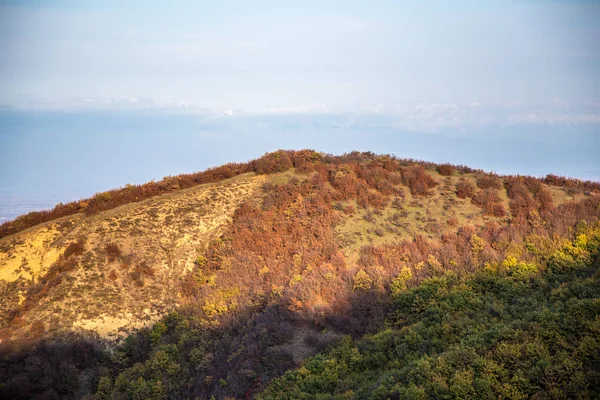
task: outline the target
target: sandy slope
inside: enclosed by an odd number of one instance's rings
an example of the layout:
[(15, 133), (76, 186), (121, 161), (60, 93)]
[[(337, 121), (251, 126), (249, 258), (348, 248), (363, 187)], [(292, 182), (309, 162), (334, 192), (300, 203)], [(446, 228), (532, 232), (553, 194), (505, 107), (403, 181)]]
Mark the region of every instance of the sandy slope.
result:
[[(252, 196), (265, 180), (264, 176), (247, 174), (215, 184), (203, 185), (129, 204), (91, 216), (80, 214), (43, 224), (0, 240), (0, 317), (5, 329), (0, 330), (0, 339), (26, 333), (34, 322), (40, 321), (48, 333), (85, 330), (94, 332), (105, 338), (115, 338), (154, 321), (180, 302), (177, 291), (179, 281), (186, 272), (192, 269), (194, 260), (203, 252), (209, 241), (220, 233), (222, 227), (229, 222), (236, 208), (246, 199)], [(45, 296), (16, 321), (8, 314), (26, 298), (26, 289), (40, 279), (69, 244), (78, 240), (85, 241), (85, 250), (74, 270)], [(123, 254), (118, 260), (108, 261), (105, 247), (109, 243), (117, 243)], [(135, 269), (143, 271), (135, 280)]]

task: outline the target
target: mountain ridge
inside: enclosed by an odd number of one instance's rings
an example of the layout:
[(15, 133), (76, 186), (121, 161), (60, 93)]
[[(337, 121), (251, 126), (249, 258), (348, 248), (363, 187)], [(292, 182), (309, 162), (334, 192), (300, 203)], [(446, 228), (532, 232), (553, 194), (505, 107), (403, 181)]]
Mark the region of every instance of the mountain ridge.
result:
[[(348, 334), (356, 339), (389, 325), (397, 297), (448, 273), (464, 279), (483, 270), (504, 271), (513, 269), (526, 275), (544, 273), (549, 262), (563, 268), (590, 260), (591, 244), (600, 215), (600, 184), (550, 175), (543, 179), (520, 176), (500, 176), (462, 166), (429, 163), (356, 152), (337, 157), (309, 151), (276, 151), (245, 164), (234, 164), (143, 185), (120, 188), (46, 213), (31, 214), (22, 226), (66, 212), (59, 220), (53, 219), (0, 238), (1, 308), (0, 351), (5, 355), (0, 375), (8, 384), (0, 389), (18, 399), (19, 381), (35, 370), (32, 354), (43, 359), (61, 342), (69, 349), (87, 348), (88, 360), (80, 362), (76, 351), (66, 350), (62, 365), (76, 377), (64, 394), (102, 398), (132, 398), (247, 397), (256, 395), (273, 379), (302, 364), (304, 359), (334, 346)], [(64, 384), (65, 376), (45, 370), (46, 383), (32, 387), (25, 397), (51, 393)]]

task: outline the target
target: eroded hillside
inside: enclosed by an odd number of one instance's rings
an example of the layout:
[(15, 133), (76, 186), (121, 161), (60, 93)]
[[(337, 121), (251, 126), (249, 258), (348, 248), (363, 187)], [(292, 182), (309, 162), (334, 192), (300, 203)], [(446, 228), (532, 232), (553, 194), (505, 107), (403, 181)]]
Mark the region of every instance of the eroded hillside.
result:
[[(215, 184), (203, 185), (156, 197), (89, 216), (79, 214), (41, 225), (0, 240), (0, 272), (2, 325), (10, 327), (2, 332), (4, 340), (19, 335), (58, 335), (66, 332), (86, 330), (110, 339), (151, 323), (180, 303), (178, 289), (182, 276), (193, 268), (195, 260), (204, 253), (209, 242), (218, 236), (240, 204), (254, 195), (265, 177), (246, 174)], [(52, 271), (51, 267), (58, 264), (68, 273), (60, 276)], [(72, 255), (63, 257), (70, 244)]]

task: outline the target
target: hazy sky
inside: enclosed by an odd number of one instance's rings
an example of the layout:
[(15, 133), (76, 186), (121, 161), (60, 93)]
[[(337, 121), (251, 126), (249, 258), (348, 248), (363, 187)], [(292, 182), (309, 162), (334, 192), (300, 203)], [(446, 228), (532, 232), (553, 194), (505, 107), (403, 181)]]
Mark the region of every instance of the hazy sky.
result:
[(507, 174), (558, 174), (600, 181), (600, 35), (600, 1), (569, 0), (335, 1), (128, 1), (0, 0), (0, 221), (63, 201), (70, 201), (129, 183), (141, 183), (168, 175), (191, 172), (232, 161), (245, 161), (277, 149), (311, 148), (336, 154), (356, 150), (395, 154), (400, 157), (461, 164)]
[(0, 103), (13, 104), (25, 101), (59, 102), (92, 98), (116, 98), (145, 97), (161, 102), (183, 101), (210, 108), (230, 108), (252, 111), (317, 104), (332, 106), (405, 102), (482, 103), (502, 104), (515, 101), (544, 101), (558, 98), (570, 101), (598, 101), (600, 85), (600, 1), (513, 1), (509, 0), (489, 1), (323, 1), (86, 1), (0, 0)]

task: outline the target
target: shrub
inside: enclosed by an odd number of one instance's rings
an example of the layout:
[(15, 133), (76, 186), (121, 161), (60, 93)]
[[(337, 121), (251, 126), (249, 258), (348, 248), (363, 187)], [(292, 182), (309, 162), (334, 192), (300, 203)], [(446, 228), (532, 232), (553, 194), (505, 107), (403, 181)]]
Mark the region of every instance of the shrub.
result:
[(365, 271), (361, 269), (357, 272), (353, 278), (353, 290), (357, 290), (367, 291), (373, 288), (373, 282), (371, 278)]
[(456, 189), (456, 193), (459, 198), (464, 199), (473, 196), (475, 192), (475, 188), (471, 183), (467, 181), (461, 180), (455, 185)]
[(538, 273), (538, 269), (536, 265), (518, 261), (514, 256), (508, 256), (503, 262), (502, 260), (501, 266), (507, 271), (508, 275), (514, 277), (518, 279), (524, 279), (529, 277), (534, 274)]
[(407, 282), (412, 278), (412, 271), (408, 267), (404, 267), (392, 281), (390, 287), (390, 291), (393, 296), (399, 295), (406, 290), (407, 286)]
[(77, 256), (83, 254), (84, 250), (84, 240), (80, 240), (70, 243), (65, 250), (63, 254), (64, 259), (67, 259), (73, 256)]
[(144, 283), (142, 277), (142, 275), (137, 269), (129, 273), (130, 278), (133, 280), (136, 285), (140, 287), (144, 286)]
[(458, 226), (459, 222), (459, 221), (456, 217), (452, 217), (447, 220), (447, 224), (452, 227), (454, 227)]
[(107, 243), (105, 247), (105, 251), (107, 256), (108, 262), (112, 262), (120, 258), (122, 254), (121, 250), (117, 244), (113, 243)]
[(202, 256), (204, 255), (199, 255), (196, 259), (195, 261), (194, 259), (194, 264), (198, 266), (198, 267), (202, 267), (206, 265), (207, 261), (206, 257)]
[(553, 199), (552, 195), (549, 190), (542, 186), (539, 191), (534, 195), (534, 198), (538, 204), (540, 212), (545, 213), (550, 211), (554, 208)]
[(32, 338), (37, 339), (39, 338), (45, 333), (46, 329), (45, 325), (42, 321), (38, 320), (32, 324), (29, 330), (29, 334), (30, 334)]
[(293, 167), (293, 163), (291, 158), (287, 151), (280, 150), (270, 153), (266, 153), (263, 157), (253, 162), (254, 171), (258, 174), (270, 174), (285, 171)]
[(454, 172), (454, 167), (450, 164), (441, 164), (437, 169), (440, 174), (444, 176), (451, 176)]
[(109, 273), (108, 277), (111, 281), (115, 281), (118, 277), (118, 276), (115, 270), (114, 269)]
[(496, 217), (502, 217), (506, 215), (506, 211), (504, 205), (500, 203), (497, 203), (493, 205), (492, 210), (492, 215)]
[(429, 268), (430, 273), (434, 276), (438, 276), (443, 274), (443, 272), (444, 272), (442, 263), (434, 256), (430, 254), (429, 254), (427, 259), (427, 263)]
[(548, 262), (549, 269), (554, 273), (558, 274), (565, 273), (569, 272), (577, 266), (577, 263), (572, 255), (567, 252), (563, 250), (558, 250), (552, 254)]
[(496, 189), (491, 188), (487, 188), (487, 189), (480, 191), (472, 197), (472, 202), (483, 209), (485, 215), (504, 216), (504, 208), (501, 203), (501, 200), (498, 194)]
[(411, 194), (416, 195), (427, 195), (430, 189), (436, 186), (437, 182), (427, 173), (422, 165), (417, 165), (405, 168), (402, 173), (402, 179), (404, 184), (410, 188)]
[(355, 214), (356, 210), (354, 206), (350, 204), (343, 208), (343, 212), (348, 215), (352, 215)]
[(502, 186), (502, 182), (501, 180), (497, 175), (493, 174), (483, 174), (485, 175), (480, 175), (477, 179), (477, 186), (482, 189), (489, 189), (487, 188), (500, 189)]
[(155, 274), (154, 269), (150, 266), (144, 262), (143, 262), (135, 267), (135, 271), (139, 273), (149, 277), (153, 277)]
[(574, 189), (575, 192), (581, 192), (585, 190), (591, 191), (596, 190), (596, 191), (600, 190), (600, 182), (586, 181), (580, 181), (582, 180), (568, 178), (551, 174), (548, 174), (543, 180), (544, 183), (555, 186), (559, 186), (565, 188)]
[(474, 234), (471, 237), (470, 242), (471, 248), (471, 252), (476, 255), (480, 253), (484, 250), (485, 244), (485, 243), (482, 238)]

